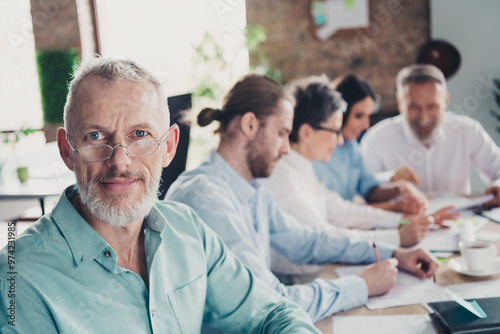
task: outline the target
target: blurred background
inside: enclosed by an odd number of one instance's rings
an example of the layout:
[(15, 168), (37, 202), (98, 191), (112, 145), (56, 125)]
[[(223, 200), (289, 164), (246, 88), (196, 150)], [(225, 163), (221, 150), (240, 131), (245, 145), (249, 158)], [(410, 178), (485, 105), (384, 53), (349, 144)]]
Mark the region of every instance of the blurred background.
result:
[[(6, 172), (8, 161), (31, 160), (33, 152), (42, 152), (54, 137), (54, 132), (61, 124), (62, 107), (72, 67), (82, 60), (98, 55), (133, 59), (145, 65), (160, 76), (170, 97), (182, 95), (189, 99), (177, 109), (192, 107), (195, 112), (206, 106), (220, 107), (223, 95), (239, 77), (251, 71), (267, 74), (284, 83), (299, 77), (325, 73), (332, 79), (342, 74), (351, 73), (364, 77), (381, 97), (380, 111), (373, 121), (397, 114), (394, 78), (399, 69), (415, 61), (433, 62), (448, 71), (448, 84), (451, 95), (449, 109), (479, 120), (496, 143), (500, 144), (500, 88), (495, 80), (500, 80), (500, 0), (274, 0), (146, 0), (142, 1), (120, 0), (0, 0), (0, 172), (0, 186), (15, 179), (13, 166)], [(189, 128), (187, 170), (195, 167), (216, 142), (210, 128), (202, 130), (193, 125)], [(474, 176), (473, 191), (479, 192), (485, 186)], [(51, 169), (65, 170), (64, 166), (58, 165)], [(38, 173), (30, 170), (30, 176)]]

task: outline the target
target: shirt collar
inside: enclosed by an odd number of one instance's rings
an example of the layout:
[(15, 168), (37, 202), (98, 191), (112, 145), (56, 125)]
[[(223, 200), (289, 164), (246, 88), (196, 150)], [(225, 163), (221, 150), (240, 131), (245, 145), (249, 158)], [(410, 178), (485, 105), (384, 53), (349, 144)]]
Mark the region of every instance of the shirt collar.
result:
[[(74, 260), (77, 265), (82, 265), (91, 261), (102, 254), (106, 248), (111, 249), (110, 245), (83, 219), (70, 202), (76, 195), (77, 191), (77, 185), (72, 185), (65, 189), (59, 201), (51, 214), (53, 220), (60, 230), (63, 236), (66, 240), (71, 250)], [(165, 219), (156, 206), (154, 206), (148, 215), (145, 220), (145, 226), (153, 231), (161, 234), (167, 224)]]
[(84, 264), (96, 258), (105, 248), (109, 246), (107, 242), (83, 219), (73, 206), (70, 201), (76, 195), (77, 191), (76, 185), (72, 185), (65, 189), (59, 201), (51, 214), (53, 220), (60, 230), (63, 236), (67, 241), (73, 255), (76, 265)]
[(240, 200), (241, 202), (246, 203), (250, 202), (252, 198), (256, 197), (257, 192), (260, 187), (260, 183), (255, 179), (248, 181), (243, 178), (221, 155), (214, 151), (211, 151), (209, 157), (209, 161), (216, 170), (217, 174), (222, 176)]

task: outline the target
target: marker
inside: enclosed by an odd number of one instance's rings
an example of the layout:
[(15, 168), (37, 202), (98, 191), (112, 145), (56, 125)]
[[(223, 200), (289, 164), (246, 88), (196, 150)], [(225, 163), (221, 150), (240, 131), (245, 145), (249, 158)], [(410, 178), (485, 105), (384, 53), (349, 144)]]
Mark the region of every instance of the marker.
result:
[(405, 225), (409, 224), (409, 220), (407, 219), (401, 219), (399, 222), (400, 225)]
[(381, 262), (380, 261), (380, 256), (375, 242), (373, 242), (373, 247), (377, 263)]

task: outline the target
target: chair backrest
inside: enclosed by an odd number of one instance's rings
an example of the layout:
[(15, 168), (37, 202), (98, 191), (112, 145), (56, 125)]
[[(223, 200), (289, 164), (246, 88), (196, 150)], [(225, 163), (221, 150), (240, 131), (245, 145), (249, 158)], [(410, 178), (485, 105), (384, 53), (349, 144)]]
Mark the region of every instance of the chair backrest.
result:
[(179, 143), (177, 149), (177, 151), (174, 158), (168, 167), (164, 168), (162, 172), (162, 181), (159, 190), (159, 199), (163, 200), (169, 187), (176, 179), (186, 168), (187, 155), (190, 135), (190, 128), (185, 124), (180, 123), (181, 113), (184, 110), (191, 108), (191, 94), (184, 94), (182, 95), (168, 97), (168, 104), (170, 111), (171, 124), (176, 123), (179, 125), (180, 131)]

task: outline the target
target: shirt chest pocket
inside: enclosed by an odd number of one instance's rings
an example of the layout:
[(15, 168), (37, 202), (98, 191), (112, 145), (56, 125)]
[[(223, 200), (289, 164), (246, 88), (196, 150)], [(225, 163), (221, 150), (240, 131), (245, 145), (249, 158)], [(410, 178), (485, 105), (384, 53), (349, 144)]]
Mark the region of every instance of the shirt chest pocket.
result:
[(201, 324), (203, 317), (205, 304), (207, 285), (207, 278), (205, 274), (203, 274), (185, 285), (176, 289), (167, 295), (175, 314), (175, 316), (183, 333), (191, 333), (200, 332)]

